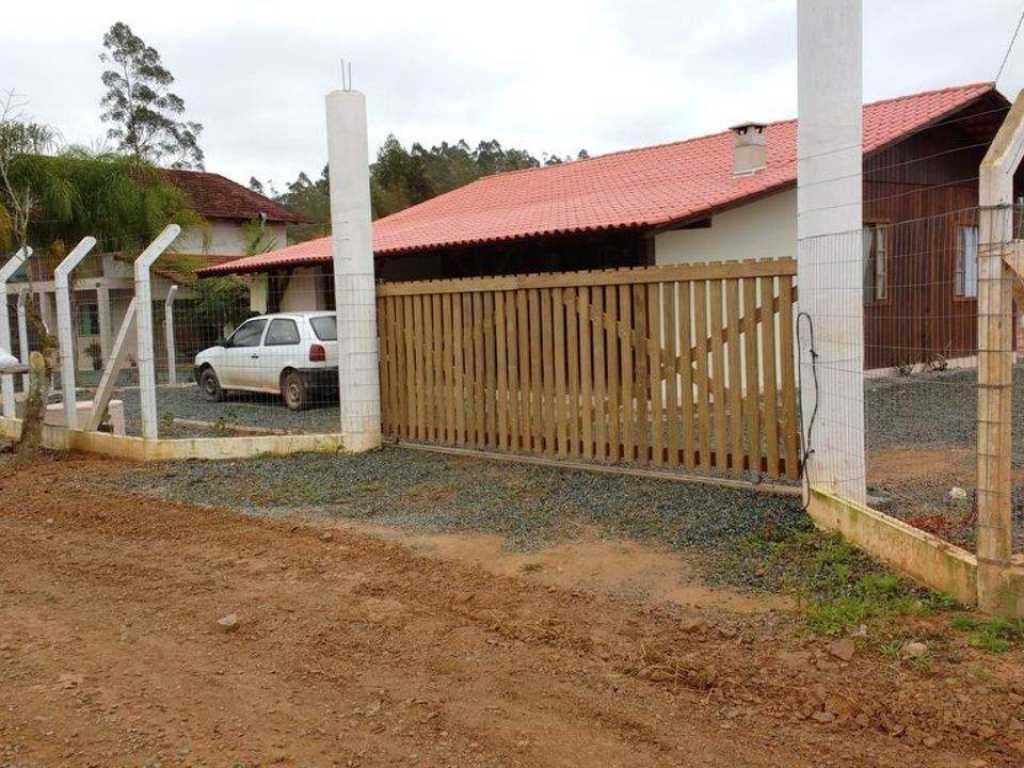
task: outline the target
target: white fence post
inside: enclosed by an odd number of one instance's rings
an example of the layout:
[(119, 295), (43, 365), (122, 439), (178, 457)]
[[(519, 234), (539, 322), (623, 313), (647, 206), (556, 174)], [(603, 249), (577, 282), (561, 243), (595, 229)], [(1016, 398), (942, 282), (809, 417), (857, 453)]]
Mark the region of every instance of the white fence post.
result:
[(363, 94), (350, 90), (332, 91), (326, 98), (327, 130), (331, 199), (332, 245), (337, 321), (340, 427), (345, 449), (354, 452), (373, 450), (381, 445), (381, 421), (376, 304), (370, 200), (366, 106)]
[[(12, 352), (7, 299), (7, 282), (32, 254), (32, 249), (26, 246), (19, 250), (5, 263), (0, 268), (0, 347)], [(15, 415), (14, 382), (13, 375), (1, 375), (0, 380), (0, 399), (2, 399), (2, 416), (12, 419)]]
[(152, 298), (150, 275), (151, 266), (179, 235), (181, 230), (180, 226), (171, 223), (161, 233), (142, 253), (134, 263), (134, 273), (136, 308), (137, 360), (139, 379), (143, 438), (148, 439), (156, 439), (158, 434), (155, 366), (153, 341)]
[(862, 504), (866, 499), (863, 383), (862, 114), (862, 0), (798, 0), (798, 266), (799, 310), (811, 319), (816, 347), (819, 388), (809, 385), (815, 378), (811, 353), (803, 349), (801, 400), (804, 414), (818, 413), (809, 445), (802, 446), (812, 451), (805, 468), (809, 485)]
[(168, 381), (171, 386), (177, 385), (175, 357), (176, 359), (175, 340), (175, 333), (173, 313), (173, 306), (179, 286), (177, 284), (170, 286), (165, 302), (164, 332), (165, 336), (166, 349), (168, 360)]
[(73, 325), (71, 314), (69, 279), (70, 272), (80, 263), (96, 244), (95, 238), (87, 236), (64, 258), (54, 271), (58, 338), (61, 367), (61, 385), (63, 397), (64, 424), (67, 429), (77, 429), (76, 370)]
[[(29, 344), (27, 320), (27, 303), (30, 293), (29, 289), (26, 287), (18, 292), (17, 309), (17, 319), (19, 343), (19, 354), (21, 363), (27, 366), (29, 365), (30, 348)], [(22, 376), (22, 391), (27, 393), (30, 385), (30, 375), (27, 373)]]

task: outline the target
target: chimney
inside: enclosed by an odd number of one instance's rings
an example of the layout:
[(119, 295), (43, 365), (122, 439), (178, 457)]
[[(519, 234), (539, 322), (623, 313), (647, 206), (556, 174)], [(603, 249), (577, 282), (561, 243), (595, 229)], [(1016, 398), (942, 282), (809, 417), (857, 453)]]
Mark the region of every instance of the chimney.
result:
[(730, 129), (734, 134), (735, 139), (734, 150), (734, 176), (740, 176), (750, 175), (766, 166), (766, 124), (754, 122), (747, 122), (734, 126)]

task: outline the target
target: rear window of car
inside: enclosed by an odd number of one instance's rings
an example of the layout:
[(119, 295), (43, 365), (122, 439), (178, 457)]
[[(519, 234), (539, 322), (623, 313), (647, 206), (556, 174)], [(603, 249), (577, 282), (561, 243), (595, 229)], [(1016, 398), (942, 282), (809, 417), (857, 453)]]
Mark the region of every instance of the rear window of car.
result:
[(337, 341), (337, 323), (336, 316), (330, 316), (326, 315), (311, 318), (310, 322), (314, 332), (318, 339), (322, 341)]
[(299, 343), (300, 337), (297, 324), (294, 320), (288, 319), (274, 319), (271, 323), (267, 332), (264, 344), (267, 346), (294, 345)]

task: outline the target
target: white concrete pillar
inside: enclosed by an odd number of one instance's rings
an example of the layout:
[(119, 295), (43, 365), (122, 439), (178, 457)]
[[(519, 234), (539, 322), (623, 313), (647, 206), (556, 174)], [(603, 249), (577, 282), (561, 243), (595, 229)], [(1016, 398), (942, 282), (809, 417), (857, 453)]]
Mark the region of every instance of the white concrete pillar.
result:
[(134, 276), (136, 311), (137, 350), (143, 438), (148, 439), (158, 439), (158, 420), (152, 312), (152, 295), (150, 277), (150, 267), (177, 237), (181, 230), (180, 226), (171, 224), (143, 251), (134, 263)]
[[(19, 343), (19, 355), (21, 363), (28, 366), (30, 351), (27, 318), (27, 304), (30, 293), (27, 287), (19, 291), (17, 303), (17, 319)], [(30, 377), (27, 373), (22, 376), (22, 392), (27, 393), (30, 385)]]
[[(0, 347), (11, 353), (12, 350), (7, 298), (7, 284), (9, 280), (32, 254), (32, 248), (24, 247), (18, 251), (0, 267)], [(0, 375), (0, 412), (4, 417), (11, 418), (15, 416), (14, 384), (13, 375)]]
[(71, 314), (70, 289), (70, 274), (91, 250), (97, 244), (95, 238), (87, 236), (81, 240), (54, 270), (54, 281), (57, 316), (57, 326), (61, 371), (61, 383), (64, 417), (64, 425), (70, 429), (77, 429), (76, 372), (77, 362), (75, 358), (74, 329)]
[(54, 335), (56, 328), (56, 315), (54, 305), (53, 294), (44, 290), (37, 294), (40, 319), (49, 335)]
[(101, 358), (105, 365), (110, 356), (112, 339), (112, 324), (110, 298), (110, 292), (108, 287), (101, 285), (97, 287), (97, 308), (99, 327)]
[(176, 364), (175, 333), (173, 310), (174, 302), (179, 285), (170, 285), (165, 301), (164, 331), (167, 357), (168, 375), (168, 383), (173, 386), (177, 384), (176, 375)]
[(333, 260), (338, 331), (340, 427), (346, 450), (356, 452), (375, 449), (381, 445), (381, 418), (376, 319), (376, 300), (372, 243), (367, 126), (365, 97), (357, 91), (332, 91), (326, 98), (328, 149), (330, 180)]
[(809, 448), (813, 450), (807, 469), (810, 485), (858, 502), (866, 501), (863, 381), (862, 164), (862, 0), (798, 0), (798, 267), (799, 309), (810, 316), (814, 329), (819, 387), (815, 393), (807, 338), (803, 339), (802, 404), (806, 427), (817, 401), (818, 410)]

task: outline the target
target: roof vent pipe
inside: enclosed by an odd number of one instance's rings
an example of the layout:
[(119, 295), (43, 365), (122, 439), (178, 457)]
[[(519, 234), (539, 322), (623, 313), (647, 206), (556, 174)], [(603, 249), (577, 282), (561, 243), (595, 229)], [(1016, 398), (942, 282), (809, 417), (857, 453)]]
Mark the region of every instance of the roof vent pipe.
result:
[(734, 176), (740, 176), (750, 175), (766, 167), (766, 123), (746, 122), (730, 128), (734, 135)]

